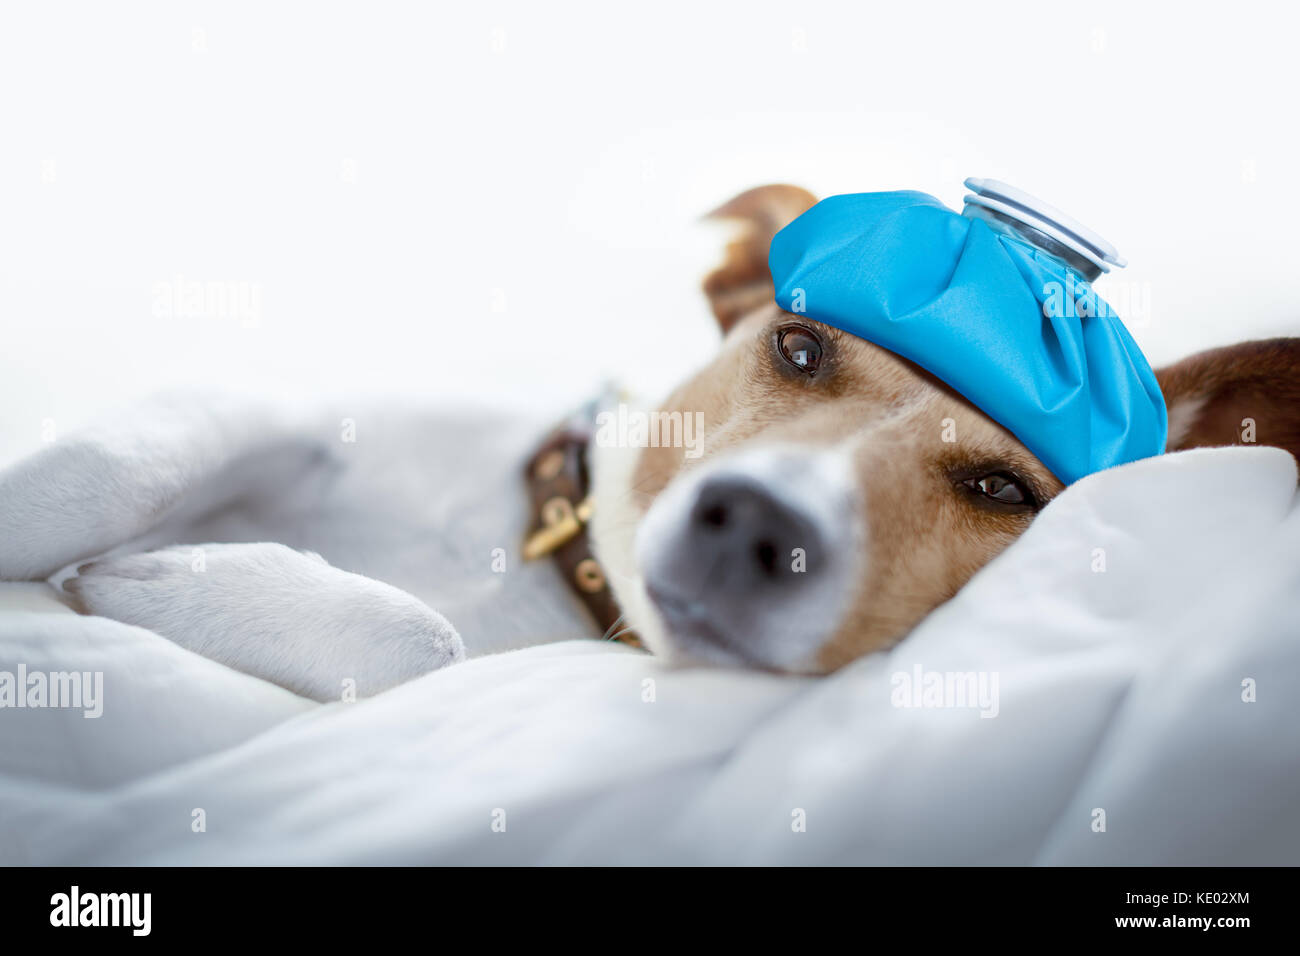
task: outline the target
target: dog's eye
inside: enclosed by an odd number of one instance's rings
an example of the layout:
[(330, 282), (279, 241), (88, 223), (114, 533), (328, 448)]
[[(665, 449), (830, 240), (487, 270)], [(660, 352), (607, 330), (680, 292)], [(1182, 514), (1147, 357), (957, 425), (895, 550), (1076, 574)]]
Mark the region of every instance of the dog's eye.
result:
[(817, 371), (821, 363), (823, 350), (820, 339), (811, 331), (801, 326), (789, 326), (778, 332), (778, 345), (783, 358), (792, 366), (811, 375)]
[(970, 490), (986, 498), (1003, 504), (1036, 507), (1036, 501), (1033, 495), (1023, 483), (1011, 475), (1001, 472), (964, 479), (962, 483)]

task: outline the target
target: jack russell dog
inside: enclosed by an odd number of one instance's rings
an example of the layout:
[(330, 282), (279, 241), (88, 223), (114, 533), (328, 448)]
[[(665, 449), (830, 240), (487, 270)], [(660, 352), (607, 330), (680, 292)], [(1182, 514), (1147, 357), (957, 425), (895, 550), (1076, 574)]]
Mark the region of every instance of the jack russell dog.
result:
[[(661, 404), (662, 421), (703, 423), (701, 442), (602, 443), (594, 440), (590, 411), (552, 433), (517, 418), (385, 416), (365, 439), (412, 459), (423, 487), (338, 444), (338, 418), (319, 428), (280, 410), (224, 396), (161, 397), (132, 415), (68, 438), (0, 473), (0, 580), (51, 580), (77, 610), (148, 628), (192, 651), (318, 700), (338, 699), (345, 681), (370, 694), (473, 655), (583, 633), (637, 643), (671, 660), (819, 675), (895, 643), (1021, 534), (1064, 485), (1010, 433), (923, 369), (862, 339), (776, 306), (767, 253), (775, 233), (815, 203), (797, 186), (766, 186), (743, 193), (712, 213), (741, 227), (703, 287), (724, 336), (715, 358)], [(1169, 410), (1168, 451), (1240, 443), (1243, 418), (1253, 419), (1257, 440), (1300, 454), (1300, 338), (1250, 342), (1197, 355), (1156, 373)], [(393, 518), (391, 502), (423, 500), (428, 506)], [(501, 552), (503, 541), (523, 548), (524, 564)], [(943, 420), (955, 422), (956, 442), (939, 440)], [(348, 556), (346, 570), (326, 562), (333, 553)], [(496, 559), (512, 563), (507, 574), (491, 573)]]

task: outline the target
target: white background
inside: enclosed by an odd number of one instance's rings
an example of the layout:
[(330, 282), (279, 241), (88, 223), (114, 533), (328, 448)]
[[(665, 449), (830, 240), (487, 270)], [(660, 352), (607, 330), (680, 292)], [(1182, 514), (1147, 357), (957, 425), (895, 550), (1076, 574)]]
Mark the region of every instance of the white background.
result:
[[(305, 396), (379, 393), (564, 407), (609, 375), (658, 391), (707, 358), (717, 340), (696, 286), (720, 241), (697, 216), (745, 187), (776, 180), (804, 184), (820, 194), (915, 187), (959, 207), (966, 175), (999, 177), (1060, 207), (1116, 243), (1132, 267), (1097, 286), (1121, 311), (1126, 293), (1150, 306), (1130, 324), (1155, 365), (1205, 346), (1300, 330), (1295, 170), (1300, 170), (1294, 25), (1282, 6), (1233, 5), (824, 3), (221, 4), (6, 4), (0, 39), (0, 462), (40, 446), (43, 429), (66, 430), (165, 385), (214, 385)], [(186, 281), (249, 283), (262, 297), (255, 328), (234, 317), (158, 317), (158, 283)]]

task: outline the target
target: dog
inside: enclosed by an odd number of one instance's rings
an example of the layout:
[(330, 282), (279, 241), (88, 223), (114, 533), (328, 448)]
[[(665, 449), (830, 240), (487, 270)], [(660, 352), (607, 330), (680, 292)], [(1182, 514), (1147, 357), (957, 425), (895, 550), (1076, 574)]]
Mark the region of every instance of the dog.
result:
[[(571, 508), (541, 531), (582, 527), (592, 555), (579, 563), (649, 650), (670, 660), (817, 675), (893, 645), (1021, 535), (1064, 485), (1010, 433), (923, 369), (878, 346), (775, 305), (766, 254), (776, 232), (816, 202), (803, 188), (778, 184), (746, 191), (710, 214), (740, 229), (703, 289), (723, 335), (716, 356), (658, 407), (663, 416), (700, 416), (704, 439), (693, 451), (671, 441), (638, 448), (590, 442), (581, 463), (590, 485), (578, 514)], [(534, 561), (491, 575), (486, 557), (538, 530), (519, 488), (519, 469), (539, 440), (540, 424), (506, 417), (385, 418), (366, 443), (400, 447), (434, 503), (403, 518), (403, 532), (377, 520), (391, 500), (419, 500), (419, 492), (365, 459), (341, 453), (327, 426), (235, 397), (159, 398), (122, 423), (105, 423), (0, 472), (0, 580), (52, 580), (77, 610), (148, 628), (198, 653), (320, 701), (336, 699), (345, 680), (369, 694), (478, 654), (592, 631), (555, 564)], [(1156, 373), (1169, 410), (1168, 451), (1256, 441), (1300, 454), (1300, 338), (1245, 343), (1199, 354)], [(346, 571), (327, 562), (331, 554), (350, 554)]]

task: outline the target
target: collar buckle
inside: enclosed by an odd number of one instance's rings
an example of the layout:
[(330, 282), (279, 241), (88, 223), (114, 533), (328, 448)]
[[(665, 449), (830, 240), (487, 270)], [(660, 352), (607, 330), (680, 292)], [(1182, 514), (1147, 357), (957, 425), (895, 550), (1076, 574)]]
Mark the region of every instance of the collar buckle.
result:
[(593, 503), (589, 495), (575, 506), (566, 498), (557, 495), (545, 502), (541, 509), (542, 526), (527, 537), (522, 548), (523, 560), (531, 561), (552, 554), (577, 536), (589, 522), (593, 509)]

